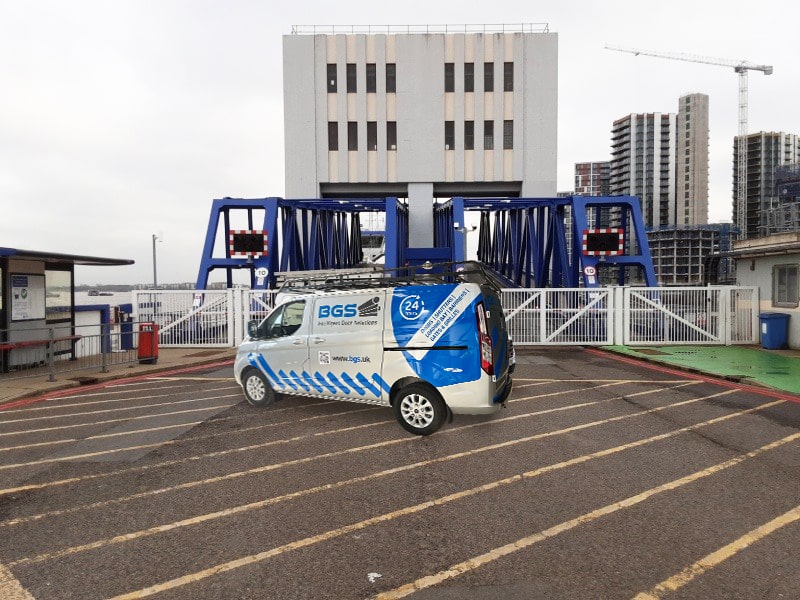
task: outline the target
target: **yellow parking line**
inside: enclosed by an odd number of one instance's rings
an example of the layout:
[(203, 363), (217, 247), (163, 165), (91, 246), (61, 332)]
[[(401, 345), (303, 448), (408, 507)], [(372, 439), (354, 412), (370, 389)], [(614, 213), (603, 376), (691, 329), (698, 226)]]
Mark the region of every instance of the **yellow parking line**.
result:
[[(494, 444), (441, 457), (400, 466), (379, 472), (310, 488), (267, 499), (214, 512), (110, 538), (18, 560), (10, 564), (14, 566), (35, 562), (40, 562), (89, 550), (101, 548), (168, 531), (181, 527), (190, 526), (244, 512), (263, 508), (280, 502), (323, 491), (327, 491), (388, 476), (418, 468), (472, 456), (489, 451), (498, 450), (530, 441), (556, 436), (619, 420), (620, 416), (608, 419)], [(687, 431), (776, 405), (785, 401), (780, 400), (745, 411), (732, 413), (704, 422), (634, 442), (582, 456), (554, 465), (547, 466), (502, 480), (496, 484), (504, 485), (578, 464), (671, 437)], [(310, 457), (276, 465), (270, 465), (242, 473), (232, 474), (198, 482), (191, 482), (175, 487), (180, 488), (194, 487), (210, 482), (217, 482), (255, 472), (271, 470), (291, 464), (301, 464), (317, 457)], [(329, 457), (363, 449), (359, 448), (329, 453)], [(375, 443), (371, 447), (379, 447), (399, 442), (399, 439), (388, 442)], [(165, 489), (137, 494), (137, 497), (163, 492)], [(2, 524), (9, 525), (36, 518), (29, 517)], [(726, 395), (732, 391), (728, 390), (717, 395)], [(657, 412), (663, 408), (657, 408), (648, 412)]]
[(688, 583), (698, 576), (715, 567), (767, 536), (781, 528), (794, 522), (800, 520), (800, 505), (757, 528), (745, 534), (736, 540), (702, 558), (679, 573), (660, 583), (648, 592), (639, 593), (633, 600), (658, 600), (666, 593), (675, 591)]
[[(372, 423), (279, 440), (275, 440), (259, 444), (198, 455), (179, 460), (165, 461), (157, 464), (83, 476), (48, 482), (0, 489), (0, 496), (18, 492), (80, 482), (110, 476), (153, 469), (196, 460), (264, 448), (268, 446), (339, 433), (390, 423), (393, 421), (382, 421), (377, 423)], [(623, 398), (617, 397), (594, 402), (573, 405), (507, 417), (446, 430), (438, 434), (443, 435), (453, 431), (461, 431), (468, 429), (555, 412), (571, 410)], [(581, 388), (522, 398), (514, 401), (520, 401), (581, 391)], [(624, 397), (630, 397), (655, 393), (663, 391), (666, 387), (629, 394)], [(693, 399), (672, 405), (667, 405), (658, 410), (715, 397), (717, 394), (703, 398)], [(43, 461), (7, 466), (0, 466), (0, 469), (35, 465)], [(181, 441), (194, 441), (217, 436), (221, 434), (214, 435), (185, 438)], [(88, 457), (88, 455), (66, 457), (59, 459), (48, 459), (52, 462)], [(399, 441), (409, 443), (414, 442), (417, 438), (403, 438)], [(249, 428), (255, 429), (276, 425), (271, 424)], [(362, 410), (376, 410), (372, 407)], [(733, 389), (722, 393), (732, 393)], [(641, 413), (637, 413), (629, 416), (636, 416)], [(241, 428), (238, 432), (245, 431)], [(312, 419), (319, 417), (308, 417)]]
[[(81, 510), (115, 504), (165, 492), (192, 487), (221, 480), (303, 463), (321, 459), (363, 451), (396, 444), (413, 442), (416, 438), (401, 438), (304, 458), (266, 466), (198, 482), (190, 482), (176, 486), (143, 492), (134, 495), (47, 513), (42, 513), (0, 523), (0, 527), (36, 520), (47, 517), (77, 512)], [(104, 474), (96, 474), (39, 484), (33, 484), (0, 490), (1, 495), (77, 482), (115, 474), (119, 474), (185, 462), (185, 460), (198, 460), (203, 457), (215, 456), (261, 448), (272, 445), (300, 440), (308, 435), (284, 440), (277, 440), (251, 446), (220, 451), (183, 460), (167, 461), (162, 463)], [(495, 420), (494, 423), (531, 417), (556, 412), (561, 412), (608, 402), (622, 398), (617, 397), (598, 401), (571, 405), (522, 414)], [(731, 394), (734, 390), (728, 390), (711, 396), (691, 399), (672, 405), (666, 405), (641, 413), (636, 413), (613, 418), (615, 420), (634, 417), (712, 398), (717, 396)], [(319, 436), (393, 422), (386, 421), (326, 432), (313, 433), (311, 437)], [(625, 397), (630, 398), (636, 396), (657, 393), (665, 388), (661, 388), (629, 394)], [(489, 422), (483, 422), (452, 429), (451, 431), (461, 431), (469, 428), (486, 426)], [(577, 427), (581, 429), (593, 426), (599, 422), (593, 422)], [(751, 410), (759, 410), (769, 405), (763, 405)], [(184, 441), (201, 438), (183, 438)], [(539, 436), (554, 435), (549, 432)], [(314, 419), (320, 417), (308, 417)]]
[[(64, 396), (52, 399), (44, 402), (40, 405), (31, 405), (16, 409), (11, 409), (0, 412), (0, 417), (11, 414), (20, 413), (30, 414), (35, 412), (49, 410), (58, 410), (66, 408), (83, 407), (107, 403), (133, 402), (134, 401), (173, 397), (175, 395), (169, 393), (144, 396), (108, 398), (100, 400), (91, 400), (66, 404), (45, 404), (50, 401), (79, 398), (87, 398), (93, 396), (100, 396), (109, 394), (91, 394), (71, 396)], [(229, 385), (224, 387), (207, 389), (203, 390), (206, 393), (226, 390), (231, 388)], [(176, 389), (183, 388), (183, 386), (167, 386), (158, 389)], [(130, 393), (126, 389), (125, 391), (111, 392), (111, 394), (119, 394)], [(0, 424), (15, 422), (0, 419)], [(232, 389), (238, 389), (237, 386)]]
[(454, 578), (508, 555), (565, 532), (579, 526), (641, 503), (658, 494), (674, 490), (739, 464), (748, 459), (753, 458), (763, 453), (800, 439), (800, 433), (796, 433), (749, 452), (664, 484), (655, 487), (620, 501), (607, 505), (574, 518), (537, 533), (527, 536), (483, 554), (454, 565), (433, 575), (420, 578), (410, 583), (377, 595), (376, 600), (392, 600), (404, 597), (415, 592), (441, 583), (446, 580)]
[[(657, 494), (675, 489), (739, 464), (745, 460), (800, 438), (800, 432), (724, 462), (650, 489), (621, 501), (605, 506), (530, 536), (521, 539), (453, 566), (446, 570), (431, 576), (421, 578), (411, 583), (377, 596), (381, 600), (400, 598), (425, 588), (435, 585), (536, 543), (607, 515), (640, 503)], [(387, 513), (296, 541), (255, 554), (224, 563), (136, 591), (114, 597), (110, 600), (126, 600), (145, 597), (196, 582), (212, 576), (257, 563), (282, 554), (342, 536), (372, 526), (471, 496), (522, 480), (529, 474), (522, 474)]]
[[(0, 452), (4, 452), (52, 445), (81, 442), (91, 440), (93, 440), (134, 435), (145, 433), (191, 426), (192, 427), (204, 422), (204, 420), (186, 422), (169, 425), (153, 427), (127, 431), (96, 435), (79, 438), (75, 438), (56, 440), (45, 442), (40, 442), (24, 445), (0, 448)], [(221, 405), (217, 406), (212, 406), (192, 412), (215, 410), (227, 408), (230, 405)]]
[(29, 593), (5, 566), (0, 563), (0, 597), (4, 600), (35, 600), (33, 596)]
[(155, 407), (166, 406), (173, 406), (178, 404), (195, 403), (207, 400), (215, 400), (225, 398), (231, 398), (240, 396), (239, 393), (217, 396), (194, 398), (185, 400), (157, 403), (153, 403), (129, 407), (98, 410), (57, 415), (42, 416), (4, 421), (0, 422), (0, 424), (5, 424), (45, 420), (72, 418), (78, 416), (94, 415), (115, 412), (143, 410)]
[[(150, 419), (168, 416), (172, 416), (200, 412), (207, 410), (207, 408), (190, 409), (160, 413), (155, 413), (144, 415), (128, 416), (119, 418), (96, 421), (92, 421), (84, 423), (23, 430), (11, 432), (0, 433), (0, 437), (8, 437), (29, 434), (51, 432), (55, 431), (116, 423)], [(231, 417), (223, 417), (228, 420)], [(221, 418), (216, 420), (223, 420)]]

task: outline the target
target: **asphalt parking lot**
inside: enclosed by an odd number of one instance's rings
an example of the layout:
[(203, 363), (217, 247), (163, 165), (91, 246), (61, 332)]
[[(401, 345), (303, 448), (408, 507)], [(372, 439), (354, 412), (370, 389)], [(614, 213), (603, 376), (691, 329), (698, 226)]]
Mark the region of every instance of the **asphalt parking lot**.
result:
[(247, 406), (228, 368), (123, 381), (0, 410), (0, 598), (390, 598), (445, 599), (468, 598), (799, 598), (797, 547), (800, 543), (800, 410), (796, 396), (741, 388), (735, 384), (618, 361), (611, 356), (577, 348), (522, 350), (508, 407), (491, 417), (459, 417), (429, 438), (409, 435), (394, 421), (390, 409), (313, 399), (282, 398), (266, 410)]

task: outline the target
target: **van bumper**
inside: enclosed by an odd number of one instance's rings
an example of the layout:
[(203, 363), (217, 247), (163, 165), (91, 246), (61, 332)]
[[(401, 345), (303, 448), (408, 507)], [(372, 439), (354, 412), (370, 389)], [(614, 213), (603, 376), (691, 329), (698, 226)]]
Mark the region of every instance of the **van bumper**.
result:
[(486, 385), (485, 392), (476, 393), (476, 382), (448, 387), (445, 397), (449, 408), (453, 414), (489, 415), (494, 413), (501, 409), (502, 404), (511, 392), (511, 378), (507, 377), (503, 389), (498, 392), (495, 386), (487, 376), (480, 382)]

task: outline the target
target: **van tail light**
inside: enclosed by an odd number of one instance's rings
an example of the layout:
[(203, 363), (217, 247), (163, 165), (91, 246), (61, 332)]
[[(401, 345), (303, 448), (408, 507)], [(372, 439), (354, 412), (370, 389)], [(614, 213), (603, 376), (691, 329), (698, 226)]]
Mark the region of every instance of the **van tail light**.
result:
[(480, 348), (481, 369), (488, 375), (493, 375), (493, 350), (491, 337), (490, 337), (483, 303), (477, 303), (476, 308)]

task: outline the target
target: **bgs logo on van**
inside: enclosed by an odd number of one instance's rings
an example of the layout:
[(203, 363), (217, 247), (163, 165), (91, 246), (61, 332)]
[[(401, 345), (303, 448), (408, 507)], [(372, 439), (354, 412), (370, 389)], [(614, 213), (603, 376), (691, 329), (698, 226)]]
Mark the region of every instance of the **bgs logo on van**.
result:
[(355, 303), (339, 304), (326, 304), (318, 306), (318, 318), (322, 319), (331, 318), (373, 317), (377, 315), (380, 308), (379, 303), (381, 298), (375, 297), (359, 305)]

